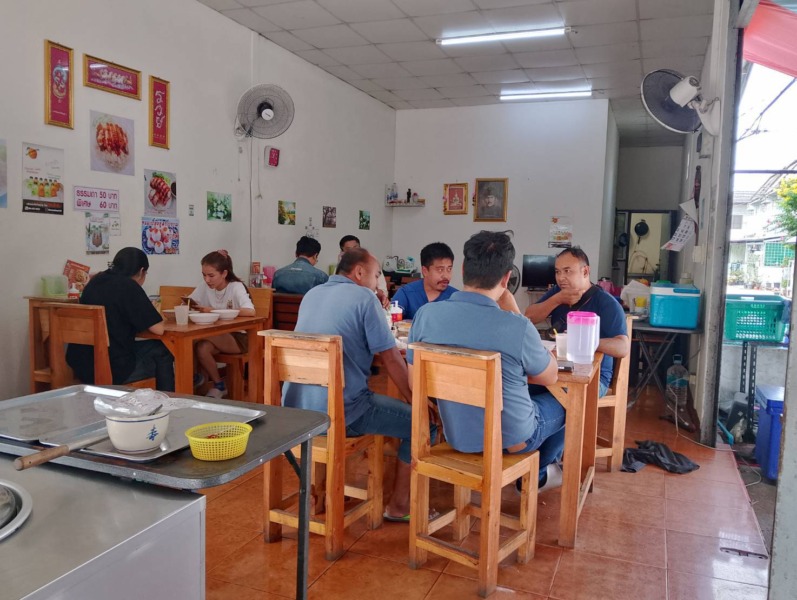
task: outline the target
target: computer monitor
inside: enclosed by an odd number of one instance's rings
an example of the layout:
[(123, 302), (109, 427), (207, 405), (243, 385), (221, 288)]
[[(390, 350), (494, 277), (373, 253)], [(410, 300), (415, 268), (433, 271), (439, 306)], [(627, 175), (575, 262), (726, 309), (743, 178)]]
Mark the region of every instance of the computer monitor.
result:
[(522, 286), (531, 289), (545, 289), (556, 283), (555, 274), (555, 261), (556, 257), (552, 255), (523, 255)]

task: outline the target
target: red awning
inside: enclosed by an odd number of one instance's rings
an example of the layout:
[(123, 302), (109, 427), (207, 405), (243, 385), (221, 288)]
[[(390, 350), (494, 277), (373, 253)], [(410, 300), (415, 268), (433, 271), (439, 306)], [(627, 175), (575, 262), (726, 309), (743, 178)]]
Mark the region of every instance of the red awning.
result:
[(797, 14), (768, 0), (761, 0), (753, 15), (750, 23), (744, 33), (743, 55), (746, 60), (753, 62), (792, 76), (797, 78)]

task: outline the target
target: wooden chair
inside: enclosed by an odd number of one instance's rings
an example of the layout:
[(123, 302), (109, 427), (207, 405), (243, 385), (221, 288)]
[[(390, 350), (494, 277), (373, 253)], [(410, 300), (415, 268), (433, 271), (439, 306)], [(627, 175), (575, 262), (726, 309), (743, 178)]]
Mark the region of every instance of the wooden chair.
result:
[[(612, 410), (613, 419), (611, 425), (611, 431), (609, 439), (598, 435), (596, 449), (596, 458), (607, 457), (607, 468), (611, 472), (621, 469), (623, 459), (629, 380), (629, 368), (631, 360), (630, 353), (626, 356), (615, 361), (612, 384), (606, 395), (598, 400), (598, 409), (607, 408)], [(626, 320), (628, 336), (631, 340), (634, 316), (627, 315)]]
[[(51, 382), (52, 390), (78, 383), (73, 372), (66, 362), (66, 344), (72, 343), (94, 346), (94, 385), (109, 385), (113, 384), (109, 355), (109, 341), (104, 306), (58, 303), (49, 303), (44, 305), (49, 311)], [(136, 388), (156, 388), (156, 378), (150, 378), (126, 384)]]
[[(342, 337), (270, 330), (259, 333), (265, 337), (265, 353), (264, 394), (268, 404), (281, 405), (281, 385), (283, 381), (318, 385), (328, 388), (327, 410), (331, 423), (326, 436), (319, 436), (313, 439), (311, 461), (314, 473), (322, 465), (326, 465), (325, 515), (311, 515), (309, 526), (310, 532), (325, 536), (326, 559), (335, 560), (344, 553), (343, 534), (346, 527), (366, 515), (371, 530), (381, 526), (383, 518), (382, 485), (383, 473), (383, 436), (375, 435), (347, 438), (343, 404), (343, 388)], [(273, 460), (264, 465), (264, 484), (266, 541), (271, 542), (281, 539), (281, 525), (298, 527), (298, 516), (287, 510), (296, 500), (297, 494), (282, 498), (282, 460)], [(347, 458), (368, 451), (368, 468), (367, 487), (363, 489), (345, 484), (345, 468)], [(344, 512), (344, 497), (362, 500)], [(320, 493), (320, 482), (317, 476), (315, 482), (316, 493)]]
[(182, 303), (182, 297), (190, 295), (195, 288), (190, 286), (174, 286), (162, 285), (159, 290), (161, 310), (172, 309), (176, 306)]
[[(496, 589), (499, 563), (516, 549), (518, 563), (525, 563), (534, 556), (539, 465), (539, 452), (503, 455), (501, 426), (502, 390), (500, 353), (415, 343), (409, 346), (414, 351), (413, 372), (411, 506), (409, 564), (414, 569), (423, 565), (431, 552), (478, 570), (478, 592), (484, 598)], [(484, 409), (484, 454), (458, 453), (445, 442), (431, 447), (427, 403), (429, 398), (444, 399)], [(447, 482), (454, 486), (454, 508), (431, 521), (429, 517), (429, 479)], [(430, 535), (446, 525), (453, 524), (454, 542), (461, 542), (470, 531), (470, 517), (479, 517), (481, 521), (479, 552), (474, 552)], [(501, 513), (501, 489), (522, 477), (522, 488), (519, 518)], [(514, 530), (513, 534), (501, 542), (498, 532), (501, 526)], [(471, 504), (471, 491), (480, 492), (481, 506)]]
[(299, 306), (304, 295), (296, 294), (274, 293), (274, 319), (273, 317), (274, 328), (281, 330), (294, 331), (298, 317)]

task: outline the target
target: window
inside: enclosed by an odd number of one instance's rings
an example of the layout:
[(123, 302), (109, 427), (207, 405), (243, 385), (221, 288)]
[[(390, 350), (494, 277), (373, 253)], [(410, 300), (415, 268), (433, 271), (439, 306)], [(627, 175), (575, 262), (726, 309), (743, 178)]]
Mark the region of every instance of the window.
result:
[(738, 230), (743, 228), (743, 221), (744, 215), (739, 214), (737, 215), (732, 215), (731, 229)]

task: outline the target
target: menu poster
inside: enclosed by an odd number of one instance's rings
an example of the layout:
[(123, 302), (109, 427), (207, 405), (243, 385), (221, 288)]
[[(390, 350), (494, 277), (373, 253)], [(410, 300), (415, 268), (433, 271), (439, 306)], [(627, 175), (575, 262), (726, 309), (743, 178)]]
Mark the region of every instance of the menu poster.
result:
[(144, 169), (144, 176), (145, 199), (144, 212), (145, 216), (146, 215), (176, 218), (177, 214), (176, 201), (177, 203), (177, 187), (176, 174), (164, 171), (159, 171)]
[(7, 208), (7, 147), (5, 139), (0, 139), (0, 208)]
[(168, 218), (154, 218), (142, 217), (142, 226), (141, 231), (142, 249), (147, 254), (179, 254), (179, 220)]
[(119, 212), (119, 190), (88, 187), (82, 186), (73, 186), (74, 206), (76, 210), (96, 212)]
[(548, 248), (570, 248), (572, 245), (572, 236), (573, 232), (572, 219), (566, 216), (553, 216), (551, 218)]
[(85, 228), (86, 250), (88, 255), (103, 254), (109, 254), (109, 249), (110, 221), (108, 213), (85, 212)]
[(64, 150), (28, 143), (22, 143), (23, 152), (22, 161), (23, 172), (22, 187), (23, 212), (58, 214), (64, 214), (64, 195), (62, 181), (64, 169)]
[(109, 220), (110, 236), (121, 236), (121, 218), (119, 213), (113, 213), (109, 215)]
[(63, 273), (68, 279), (68, 288), (70, 288), (74, 285), (81, 293), (89, 279), (90, 267), (71, 260), (67, 260), (64, 268)]

